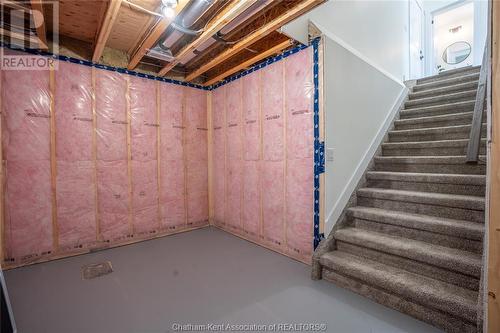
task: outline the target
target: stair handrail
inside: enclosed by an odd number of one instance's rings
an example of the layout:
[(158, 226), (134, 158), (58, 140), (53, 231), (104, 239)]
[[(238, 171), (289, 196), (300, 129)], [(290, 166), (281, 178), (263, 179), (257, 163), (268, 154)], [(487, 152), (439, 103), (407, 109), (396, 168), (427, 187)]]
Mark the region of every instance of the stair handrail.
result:
[(477, 92), (474, 106), (473, 117), (471, 125), (469, 140), (467, 148), (466, 161), (468, 163), (478, 163), (481, 140), (481, 134), (484, 110), (486, 101), (487, 87), (488, 71), (490, 60), (488, 54), (488, 45), (486, 45), (484, 51), (478, 84)]

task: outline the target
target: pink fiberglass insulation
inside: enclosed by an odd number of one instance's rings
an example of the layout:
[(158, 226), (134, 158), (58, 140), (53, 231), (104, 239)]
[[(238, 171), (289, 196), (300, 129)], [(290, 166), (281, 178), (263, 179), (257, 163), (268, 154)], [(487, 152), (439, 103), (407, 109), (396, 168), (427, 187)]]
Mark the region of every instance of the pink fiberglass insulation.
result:
[(130, 209), (130, 202), (128, 172), (127, 135), (128, 118), (127, 113), (127, 77), (114, 72), (103, 70), (96, 70), (96, 107), (97, 121), (96, 125), (97, 139), (97, 160), (98, 200), (98, 210), (101, 233), (104, 240), (117, 240), (122, 239), (132, 232), (129, 213)]
[(286, 79), (285, 92), (287, 118), (287, 164), (286, 187), (286, 227), (287, 251), (300, 257), (307, 258), (312, 254), (313, 216), (313, 189), (314, 185), (313, 178), (313, 152), (311, 148), (313, 144), (313, 127), (312, 100), (313, 90), (311, 70), (311, 52), (300, 52), (285, 59), (285, 75)]
[(284, 190), (284, 165), (282, 161), (262, 161), (262, 171), (261, 175), (262, 179), (262, 194), (263, 216), (263, 234), (266, 242), (270, 243), (272, 247), (282, 248), (284, 237)]
[(55, 100), (57, 181), (56, 185), (57, 201), (57, 219), (59, 230), (59, 244), (62, 251), (97, 241), (96, 240), (95, 188), (94, 171), (94, 165), (92, 153), (93, 117), (92, 108), (92, 80), (90, 67), (78, 66), (63, 62), (58, 62), (58, 69), (55, 73)]
[(183, 104), (185, 88), (181, 86), (161, 84), (160, 87), (160, 129), (160, 191), (161, 227), (167, 230), (175, 230), (185, 227), (186, 223), (184, 158), (183, 141), (183, 134), (185, 130), (183, 118)]
[(158, 204), (157, 152), (157, 144), (158, 126), (156, 98), (156, 82), (151, 80), (131, 76), (129, 85), (130, 101), (131, 141), (132, 177), (132, 203), (134, 232), (143, 235), (159, 228)]
[(242, 98), (243, 106), (243, 121), (244, 119), (243, 128), (243, 159), (249, 161), (256, 161), (260, 159), (260, 78), (260, 72), (255, 72), (242, 78), (243, 90), (243, 94)]
[(284, 138), (283, 105), (284, 101), (283, 94), (283, 60), (268, 66), (262, 73), (261, 81), (262, 89), (262, 106), (263, 128), (263, 160), (270, 161), (282, 161), (284, 156)]
[(243, 182), (243, 211), (242, 215), (244, 232), (253, 239), (257, 239), (260, 233), (260, 174), (259, 176), (261, 162), (257, 161), (244, 161), (243, 175), (244, 173)]
[(186, 108), (185, 113), (186, 127), (185, 146), (184, 144), (187, 175), (187, 209), (188, 213), (187, 220), (187, 226), (192, 227), (206, 224), (208, 221), (208, 160), (207, 109), (207, 101), (206, 92), (198, 89), (190, 88), (186, 88)]
[(242, 222), (241, 216), (242, 172), (242, 89), (241, 80), (237, 80), (228, 84), (226, 90), (226, 120), (227, 124), (226, 129), (227, 150), (226, 197), (226, 208), (225, 217), (227, 225), (236, 231), (241, 231)]
[(310, 52), (300, 52), (285, 59), (285, 75), (286, 79), (285, 92), (285, 96), (287, 111), (287, 159), (302, 158), (308, 158), (313, 156), (313, 150), (312, 148), (314, 140), (313, 131), (313, 123), (312, 100), (313, 92), (311, 56)]
[[(220, 225), (230, 231), (241, 234), (249, 239), (306, 262), (310, 262), (312, 253), (313, 195), (313, 145), (312, 76), (311, 49), (307, 49), (229, 83), (213, 91), (213, 106), (212, 110), (214, 126), (213, 138), (214, 180), (214, 212)], [(224, 111), (226, 118), (226, 136), (216, 129), (224, 123)], [(241, 214), (243, 232), (234, 227)], [(226, 186), (225, 202), (218, 194), (223, 191)], [(226, 215), (216, 212), (226, 206)], [(243, 127), (239, 128), (240, 121)]]
[(303, 257), (309, 257), (312, 253), (313, 229), (313, 215), (314, 211), (313, 202), (313, 196), (314, 184), (313, 180), (314, 174), (312, 170), (314, 163), (312, 158), (299, 159), (289, 160), (287, 164), (286, 189), (286, 234), (288, 251), (293, 254)]
[(17, 261), (48, 253), (53, 252), (52, 221), (50, 150), (50, 105), (49, 72), (44, 70), (35, 71), (31, 70), (3, 70), (2, 75), (3, 127), (2, 138), (4, 154), (6, 182), (5, 193), (5, 241), (6, 257)]
[(220, 225), (225, 222), (225, 166), (225, 139), (225, 97), (226, 87), (224, 86), (213, 91), (212, 105), (213, 115), (213, 187), (214, 215), (215, 224)]

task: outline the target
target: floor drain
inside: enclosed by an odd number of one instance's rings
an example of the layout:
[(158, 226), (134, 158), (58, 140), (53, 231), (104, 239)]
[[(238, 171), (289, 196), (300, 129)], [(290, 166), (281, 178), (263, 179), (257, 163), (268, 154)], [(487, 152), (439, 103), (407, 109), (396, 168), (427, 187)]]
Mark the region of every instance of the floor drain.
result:
[(82, 276), (84, 280), (88, 280), (105, 275), (109, 274), (113, 272), (113, 270), (110, 260), (105, 262), (86, 265), (82, 267)]

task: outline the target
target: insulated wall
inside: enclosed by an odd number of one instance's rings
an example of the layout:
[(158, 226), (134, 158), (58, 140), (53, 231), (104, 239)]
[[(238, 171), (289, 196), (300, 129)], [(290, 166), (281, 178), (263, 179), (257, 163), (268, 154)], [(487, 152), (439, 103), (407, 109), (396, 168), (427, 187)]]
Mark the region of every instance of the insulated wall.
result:
[(311, 51), (310, 47), (218, 88), (212, 92), (213, 146), (213, 210), (214, 224), (230, 232), (302, 261), (310, 262), (313, 246), (313, 204), (314, 178), (313, 145), (312, 74)]
[(4, 263), (7, 268), (84, 252), (94, 249), (118, 245), (208, 225), (207, 91), (61, 61), (49, 70), (5, 70), (1, 72), (2, 141), (5, 182), (4, 193), (4, 220), (3, 241)]

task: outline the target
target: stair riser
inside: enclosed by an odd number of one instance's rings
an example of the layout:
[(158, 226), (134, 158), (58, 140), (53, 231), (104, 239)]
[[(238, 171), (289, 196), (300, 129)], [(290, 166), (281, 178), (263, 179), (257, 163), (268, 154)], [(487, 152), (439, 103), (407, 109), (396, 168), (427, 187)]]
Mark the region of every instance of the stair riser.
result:
[(442, 74), (425, 78), (419, 79), (417, 81), (417, 85), (430, 83), (433, 82), (440, 82), (444, 80), (459, 78), (471, 74), (475, 74), (479, 75), (479, 69), (469, 69), (467, 70), (459, 71), (452, 74), (451, 73), (447, 74)]
[(423, 173), (457, 174), (479, 174), (483, 175), (486, 174), (486, 166), (483, 164), (479, 165), (463, 164), (428, 164), (418, 163), (420, 164), (412, 163), (387, 163), (375, 162), (376, 171), (410, 172)]
[(347, 243), (339, 240), (336, 244), (337, 250), (349, 253), (358, 256), (376, 261), (388, 265), (406, 270), (415, 273), (442, 281), (475, 291), (479, 290), (479, 279), (471, 276), (462, 274), (424, 263), (402, 257), (356, 245)]
[(395, 130), (404, 130), (413, 129), (430, 128), (443, 127), (461, 125), (470, 125), (472, 122), (472, 114), (469, 116), (465, 116), (457, 117), (452, 119), (448, 119), (424, 122), (415, 123), (395, 122)]
[(447, 115), (466, 112), (474, 112), (474, 102), (469, 102), (465, 104), (461, 104), (457, 106), (446, 106), (438, 107), (427, 109), (417, 109), (403, 110), (400, 114), (400, 119), (409, 119), (421, 117), (434, 116), (443, 115)]
[(360, 219), (354, 219), (354, 223), (357, 228), (373, 231), (390, 235), (412, 239), (437, 245), (460, 249), (477, 253), (482, 253), (482, 242), (473, 240), (434, 233), (426, 231), (399, 226)]
[[(450, 147), (434, 148), (430, 147), (426, 148), (410, 148), (396, 149), (383, 147), (382, 152), (383, 156), (455, 156), (466, 155), (467, 150), (467, 146), (465, 145), (461, 147)], [(486, 147), (484, 143), (480, 148), (480, 155), (486, 155)]]
[(424, 99), (420, 99), (410, 100), (405, 103), (405, 109), (409, 109), (428, 106), (443, 105), (441, 104), (455, 103), (465, 101), (474, 100), (476, 96), (476, 91), (470, 91), (472, 92), (462, 93), (452, 96), (439, 96), (434, 98)]
[[(389, 142), (410, 142), (433, 141), (449, 140), (464, 139), (468, 139), (470, 135), (470, 128), (463, 129), (450, 131), (443, 130), (439, 131), (437, 130), (429, 133), (401, 133), (389, 132)], [(482, 137), (486, 137), (486, 129), (484, 125), (481, 135)]]
[(342, 288), (350, 290), (360, 295), (368, 298), (378, 303), (401, 312), (409, 315), (440, 328), (450, 333), (477, 333), (475, 325), (461, 320), (458, 318), (444, 313), (440, 311), (434, 311), (424, 306), (409, 302), (403, 298), (374, 287), (370, 286), (359, 281), (342, 275), (324, 268), (322, 274), (324, 279), (333, 283)]
[(466, 91), (473, 90), (478, 88), (478, 81), (472, 81), (465, 83), (452, 85), (448, 85), (440, 87), (435, 87), (431, 89), (420, 90), (420, 91), (413, 89), (413, 92), (409, 96), (409, 100), (414, 99), (430, 97), (438, 96), (443, 94), (447, 94)]
[(363, 197), (358, 195), (357, 201), (358, 205), (363, 206), (379, 208), (390, 210), (414, 213), (447, 218), (466, 220), (480, 223), (484, 223), (484, 211), (467, 209), (462, 208), (442, 206), (419, 203), (383, 199)]
[(481, 186), (454, 184), (448, 184), (429, 182), (404, 181), (396, 180), (377, 180), (369, 179), (366, 186), (370, 187), (391, 189), (404, 190), (426, 192), (466, 195), (485, 196), (485, 185)]

